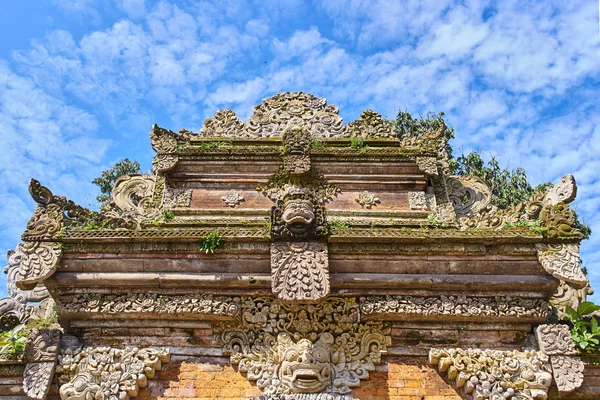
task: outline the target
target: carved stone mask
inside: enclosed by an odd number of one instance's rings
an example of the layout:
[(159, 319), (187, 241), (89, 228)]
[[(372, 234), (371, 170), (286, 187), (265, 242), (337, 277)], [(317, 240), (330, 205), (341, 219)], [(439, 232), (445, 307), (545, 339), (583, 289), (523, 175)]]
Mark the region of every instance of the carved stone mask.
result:
[(282, 218), (290, 232), (294, 234), (301, 234), (309, 230), (312, 226), (315, 220), (314, 204), (311, 201), (302, 199), (291, 199), (285, 201)]
[(289, 334), (285, 333), (280, 333), (277, 338), (279, 351), (281, 358), (281, 365), (279, 371), (278, 376), (283, 385), (287, 386), (292, 393), (318, 393), (324, 390), (331, 384), (334, 371), (331, 361), (331, 350), (334, 340), (332, 335), (328, 333), (322, 333), (318, 341), (314, 343), (307, 339), (302, 339), (294, 344)]

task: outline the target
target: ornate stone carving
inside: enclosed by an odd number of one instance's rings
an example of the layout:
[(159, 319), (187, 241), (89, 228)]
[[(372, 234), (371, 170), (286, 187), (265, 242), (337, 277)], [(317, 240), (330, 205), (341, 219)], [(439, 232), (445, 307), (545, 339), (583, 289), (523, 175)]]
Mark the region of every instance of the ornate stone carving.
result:
[(438, 367), (441, 373), (447, 373), (450, 380), (455, 380), (457, 387), (461, 388), (475, 399), (504, 399), (543, 400), (547, 399), (547, 393), (552, 381), (551, 369), (548, 357), (541, 352), (531, 351), (508, 351), (473, 349), (440, 349), (432, 348), (429, 354), (429, 362), (433, 365)]
[(491, 317), (543, 318), (547, 317), (548, 303), (542, 299), (524, 299), (516, 297), (469, 297), (462, 295), (454, 296), (432, 296), (428, 297), (410, 296), (369, 296), (360, 298), (360, 307), (363, 315), (379, 319), (388, 318), (392, 319), (401, 316), (435, 316), (474, 317), (480, 316)]
[(582, 385), (584, 378), (583, 372), (585, 368), (583, 361), (579, 357), (557, 356), (551, 356), (550, 360), (552, 367), (554, 379), (559, 392), (570, 392), (575, 390)]
[(419, 170), (427, 175), (432, 176), (438, 176), (438, 168), (437, 159), (434, 157), (416, 157), (417, 166)]
[(64, 350), (59, 358), (59, 365), (57, 369), (61, 386), (59, 392), (62, 400), (86, 400), (93, 399), (128, 400), (132, 397), (138, 397), (139, 388), (146, 388), (148, 378), (153, 378), (156, 370), (161, 370), (163, 363), (168, 363), (170, 359), (169, 349), (144, 349), (130, 348), (122, 350), (109, 347), (88, 347), (77, 351)]
[(582, 301), (586, 301), (587, 295), (593, 294), (593, 290), (589, 285), (579, 289), (563, 281), (561, 281), (556, 291), (550, 300), (550, 304), (559, 319), (565, 319), (565, 313), (564, 313), (566, 306), (569, 306), (576, 310), (581, 300)]
[(25, 360), (27, 364), (24, 371), (23, 380), (23, 388), (26, 394), (32, 399), (36, 399), (40, 400), (45, 399), (54, 375), (54, 371), (56, 366), (60, 345), (61, 331), (57, 329), (33, 329), (29, 331), (27, 344), (25, 352)]
[(60, 296), (57, 310), (59, 314), (68, 313), (91, 313), (112, 315), (117, 314), (152, 314), (178, 316), (183, 314), (198, 315), (212, 315), (226, 317), (235, 317), (239, 315), (240, 309), (240, 299), (235, 297), (226, 297), (203, 294), (173, 295), (162, 295), (154, 293), (132, 293), (124, 295), (100, 294), (84, 294), (64, 295)]
[(235, 114), (231, 109), (224, 109), (216, 112), (213, 118), (207, 119), (204, 122), (200, 132), (200, 136), (209, 137), (238, 138), (245, 138), (252, 137), (247, 131), (245, 125)]
[(27, 317), (30, 313), (26, 311), (27, 302), (39, 302), (49, 297), (50, 295), (43, 284), (39, 284), (32, 290), (22, 290), (17, 287), (16, 282), (18, 278), (20, 264), (23, 254), (21, 250), (21, 244), (19, 244), (14, 251), (10, 250), (7, 255), (8, 263), (4, 270), (7, 275), (6, 279), (7, 289), (9, 296), (0, 300), (0, 315), (5, 321), (0, 330), (5, 330), (3, 329), (10, 330), (20, 322), (26, 322)]
[(152, 175), (138, 174), (132, 174), (119, 177), (113, 185), (112, 196), (112, 202), (121, 212), (122, 216), (135, 221), (140, 221), (157, 217), (160, 210), (153, 207), (153, 196), (156, 180), (156, 176)]
[(434, 194), (430, 194), (423, 192), (408, 192), (409, 206), (411, 210), (431, 210), (436, 208), (436, 203)]
[(367, 191), (364, 191), (354, 200), (364, 208), (370, 209), (378, 203), (380, 203), (380, 199), (373, 194)]
[(484, 207), (476, 214), (468, 217), (460, 218), (459, 222), (462, 230), (477, 228), (501, 229), (507, 225), (539, 223), (546, 230), (543, 235), (549, 238), (581, 239), (582, 235), (575, 223), (573, 213), (565, 202), (554, 203), (559, 199), (564, 199), (571, 202), (576, 192), (575, 182), (572, 176), (565, 176), (557, 186), (544, 193), (536, 193), (528, 200), (520, 203), (510, 208), (501, 210), (491, 204)]
[(575, 199), (577, 192), (577, 188), (575, 180), (573, 176), (569, 174), (561, 178), (560, 182), (550, 189), (548, 191), (545, 198), (545, 202), (551, 205), (555, 205), (562, 202), (566, 204), (570, 203)]
[(322, 392), (341, 394), (350, 394), (352, 387), (357, 387), (381, 361), (381, 355), (391, 343), (389, 324), (377, 322), (361, 323), (360, 310), (354, 299), (330, 298), (314, 305), (287, 304), (268, 298), (243, 299), (241, 326), (230, 325), (218, 327), (219, 339), (224, 345), (224, 353), (231, 355), (231, 363), (239, 365), (240, 371), (246, 372), (248, 378), (267, 394), (311, 393)]
[(558, 279), (571, 283), (574, 287), (583, 288), (588, 284), (588, 280), (580, 267), (581, 261), (579, 255), (579, 245), (574, 243), (564, 243), (560, 244), (536, 244), (538, 257), (539, 261), (547, 272)]
[(383, 119), (381, 115), (371, 110), (364, 110), (361, 114), (359, 119), (349, 123), (346, 127), (346, 131), (345, 136), (349, 137), (356, 136), (360, 136), (366, 139), (371, 138), (396, 138), (395, 129), (392, 123)]
[(179, 160), (179, 159), (176, 155), (168, 154), (158, 154), (153, 158), (152, 165), (152, 169), (155, 174), (161, 175), (170, 170), (173, 169)]
[(571, 336), (571, 331), (568, 325), (562, 324), (544, 324), (538, 326), (535, 331), (540, 351), (541, 351), (549, 355), (569, 355), (578, 354)]
[(445, 177), (449, 198), (453, 205), (457, 218), (467, 217), (471, 215), (476, 214), (485, 209), (491, 204), (491, 192), (486, 183), (480, 179), (472, 176), (464, 175), (466, 176), (455, 176)]
[(242, 202), (244, 201), (244, 197), (239, 195), (238, 191), (232, 190), (225, 195), (220, 198), (225, 202), (226, 206), (234, 208)]
[(23, 290), (31, 290), (35, 288), (38, 283), (42, 282), (54, 273), (62, 255), (61, 247), (58, 243), (50, 242), (22, 242), (19, 246), (22, 253), (16, 283), (17, 287)]
[(284, 131), (283, 138), (283, 152), (284, 170), (294, 175), (303, 174), (309, 171), (311, 167), (310, 155), (311, 137), (310, 131), (306, 125), (289, 127)]
[(176, 152), (177, 148), (177, 134), (173, 132), (160, 127), (158, 125), (154, 124), (150, 133), (150, 137), (152, 148), (158, 153), (172, 153)]
[(164, 195), (163, 205), (165, 208), (190, 207), (192, 198), (192, 189), (180, 188), (172, 188), (167, 186), (165, 190)]
[[(444, 224), (455, 224), (457, 220), (453, 205), (450, 203), (446, 203), (440, 204), (438, 203), (435, 208), (435, 215), (437, 222)], [(437, 199), (436, 202), (437, 204)]]
[(282, 137), (284, 131), (289, 127), (308, 125), (312, 134), (316, 137), (329, 138), (336, 138), (343, 137), (345, 132), (342, 118), (338, 114), (338, 107), (328, 105), (325, 99), (316, 97), (310, 94), (305, 94), (301, 92), (285, 92), (264, 100), (263, 104), (255, 106), (253, 114), (248, 120), (247, 127), (249, 135), (256, 137)]
[(272, 288), (277, 297), (283, 300), (306, 302), (319, 300), (329, 295), (330, 291), (328, 263), (328, 252), (326, 244), (317, 242), (284, 242), (284, 243), (271, 243), (271, 264)]

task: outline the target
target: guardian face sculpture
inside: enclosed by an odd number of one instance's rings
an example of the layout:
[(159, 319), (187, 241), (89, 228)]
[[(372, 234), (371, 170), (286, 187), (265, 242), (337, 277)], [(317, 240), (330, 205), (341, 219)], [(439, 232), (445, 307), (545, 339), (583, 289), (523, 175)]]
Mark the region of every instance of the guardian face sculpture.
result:
[(313, 343), (307, 339), (301, 339), (295, 344), (288, 333), (278, 334), (278, 348), (281, 358), (281, 366), (279, 369), (279, 378), (283, 384), (289, 388), (290, 392), (297, 393), (317, 393), (322, 391), (328, 387), (332, 381), (333, 367), (331, 363), (331, 347), (333, 343), (333, 336), (328, 333), (323, 333), (317, 342)]

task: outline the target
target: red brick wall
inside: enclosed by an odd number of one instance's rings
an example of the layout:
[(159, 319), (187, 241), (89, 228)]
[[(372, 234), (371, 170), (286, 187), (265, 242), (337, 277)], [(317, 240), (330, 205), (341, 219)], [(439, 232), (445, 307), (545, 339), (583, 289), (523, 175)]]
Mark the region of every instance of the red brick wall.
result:
[[(260, 394), (259, 390), (238, 371), (224, 362), (223, 358), (199, 358), (178, 360), (174, 358), (171, 363), (164, 366), (162, 371), (157, 372), (156, 377), (148, 381), (148, 388), (140, 390), (138, 400), (158, 400), (193, 399), (197, 400), (220, 399), (247, 399)], [(461, 398), (452, 387), (445, 382), (436, 371), (429, 366), (424, 358), (414, 357), (388, 358), (387, 365), (379, 366), (377, 371), (370, 372), (370, 380), (362, 381), (361, 386), (353, 391), (353, 396), (361, 400), (460, 400)]]

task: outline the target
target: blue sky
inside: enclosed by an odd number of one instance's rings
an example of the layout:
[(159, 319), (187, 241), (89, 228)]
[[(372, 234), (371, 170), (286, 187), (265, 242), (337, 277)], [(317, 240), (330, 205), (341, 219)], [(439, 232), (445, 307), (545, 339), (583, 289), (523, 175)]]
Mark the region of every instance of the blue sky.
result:
[(338, 106), (346, 122), (357, 119), (362, 109), (373, 109), (390, 118), (401, 108), (418, 115), (430, 110), (446, 112), (447, 121), (456, 128), (455, 152), (477, 150), (486, 156), (497, 155), (503, 167), (524, 167), (533, 183), (558, 180), (563, 174), (574, 173), (579, 185), (578, 197), (573, 206), (596, 233), (582, 245), (582, 258), (598, 291), (593, 297), (600, 302), (600, 83), (598, 1), (367, 1), (279, 1), (157, 2), (141, 0), (4, 0), (0, 9), (0, 164), (0, 249), (5, 251), (16, 246), (35, 205), (27, 193), (28, 180), (33, 176), (58, 194), (95, 207), (96, 188), (89, 181), (123, 157), (139, 160), (147, 171), (153, 155), (148, 134), (153, 123), (177, 131), (181, 126), (198, 132), (203, 120), (221, 108), (231, 108), (242, 118), (248, 118), (254, 105), (282, 90), (310, 92)]

